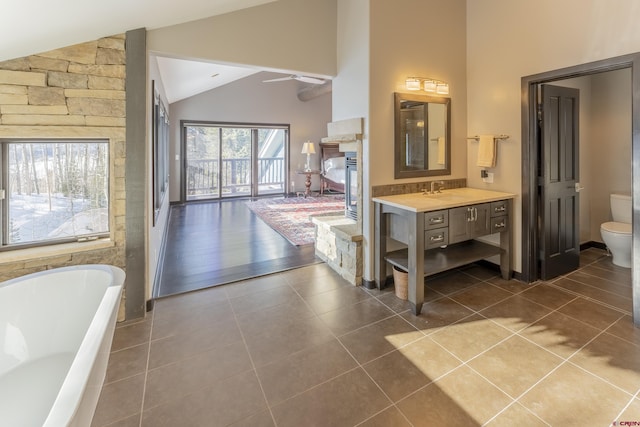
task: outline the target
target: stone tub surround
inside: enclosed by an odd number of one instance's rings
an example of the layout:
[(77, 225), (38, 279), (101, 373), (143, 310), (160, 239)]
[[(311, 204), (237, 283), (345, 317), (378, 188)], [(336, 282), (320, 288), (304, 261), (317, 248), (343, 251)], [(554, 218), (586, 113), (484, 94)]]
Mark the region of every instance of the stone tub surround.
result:
[(109, 141), (110, 175), (110, 237), (93, 242), (62, 244), (0, 253), (0, 281), (47, 269), (71, 265), (94, 263), (104, 263), (125, 267), (125, 168), (126, 146), (125, 119), (125, 35), (122, 34), (26, 57), (0, 62), (0, 139), (100, 139)]
[(355, 221), (342, 215), (328, 215), (324, 216), (312, 216), (312, 222), (316, 225), (315, 240), (315, 253), (344, 279), (353, 285), (358, 286), (362, 285), (363, 267), (362, 242), (363, 238), (360, 230)]

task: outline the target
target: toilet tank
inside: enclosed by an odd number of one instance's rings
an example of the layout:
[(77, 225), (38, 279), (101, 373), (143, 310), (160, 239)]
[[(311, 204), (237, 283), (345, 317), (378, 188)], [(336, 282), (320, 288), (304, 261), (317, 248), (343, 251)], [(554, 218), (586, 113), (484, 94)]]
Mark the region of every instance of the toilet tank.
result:
[(618, 222), (632, 224), (632, 200), (631, 196), (619, 194), (610, 194), (610, 201), (613, 221)]

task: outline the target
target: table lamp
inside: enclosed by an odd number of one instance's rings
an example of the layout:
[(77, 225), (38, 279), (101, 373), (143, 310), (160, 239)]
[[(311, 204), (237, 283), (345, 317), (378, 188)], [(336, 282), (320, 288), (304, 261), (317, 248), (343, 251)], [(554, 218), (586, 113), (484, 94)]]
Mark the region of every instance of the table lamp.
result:
[(308, 155), (307, 156), (305, 170), (306, 172), (311, 171), (310, 164), (310, 155), (316, 153), (314, 143), (310, 141), (308, 141), (303, 143), (302, 152), (300, 153)]

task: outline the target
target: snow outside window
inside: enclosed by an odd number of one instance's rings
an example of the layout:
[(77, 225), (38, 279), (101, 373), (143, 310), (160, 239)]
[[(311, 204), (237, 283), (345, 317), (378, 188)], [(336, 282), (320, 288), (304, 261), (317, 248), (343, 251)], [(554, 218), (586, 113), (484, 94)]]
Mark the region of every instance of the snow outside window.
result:
[(104, 235), (109, 232), (109, 146), (107, 141), (100, 140), (64, 141), (32, 141), (26, 142), (2, 141), (2, 164), (5, 195), (2, 205), (3, 229), (2, 246), (45, 244), (87, 239)]

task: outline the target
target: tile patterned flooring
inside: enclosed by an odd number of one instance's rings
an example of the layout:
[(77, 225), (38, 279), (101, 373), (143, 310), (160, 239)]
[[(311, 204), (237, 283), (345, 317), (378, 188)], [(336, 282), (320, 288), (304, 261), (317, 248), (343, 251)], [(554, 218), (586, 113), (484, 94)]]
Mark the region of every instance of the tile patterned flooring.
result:
[(420, 317), (410, 314), (407, 303), (396, 298), (392, 289), (370, 291), (350, 286), (323, 263), (251, 280), (158, 300), (154, 309), (145, 320), (117, 326), (106, 380), (92, 426), (439, 426), (575, 425), (610, 426), (615, 421), (640, 421), (640, 329), (631, 325), (631, 271), (615, 267), (603, 251), (590, 249), (582, 253), (580, 270), (549, 282), (526, 285), (514, 280), (504, 282), (494, 271), (474, 265), (427, 280), (427, 302)]

